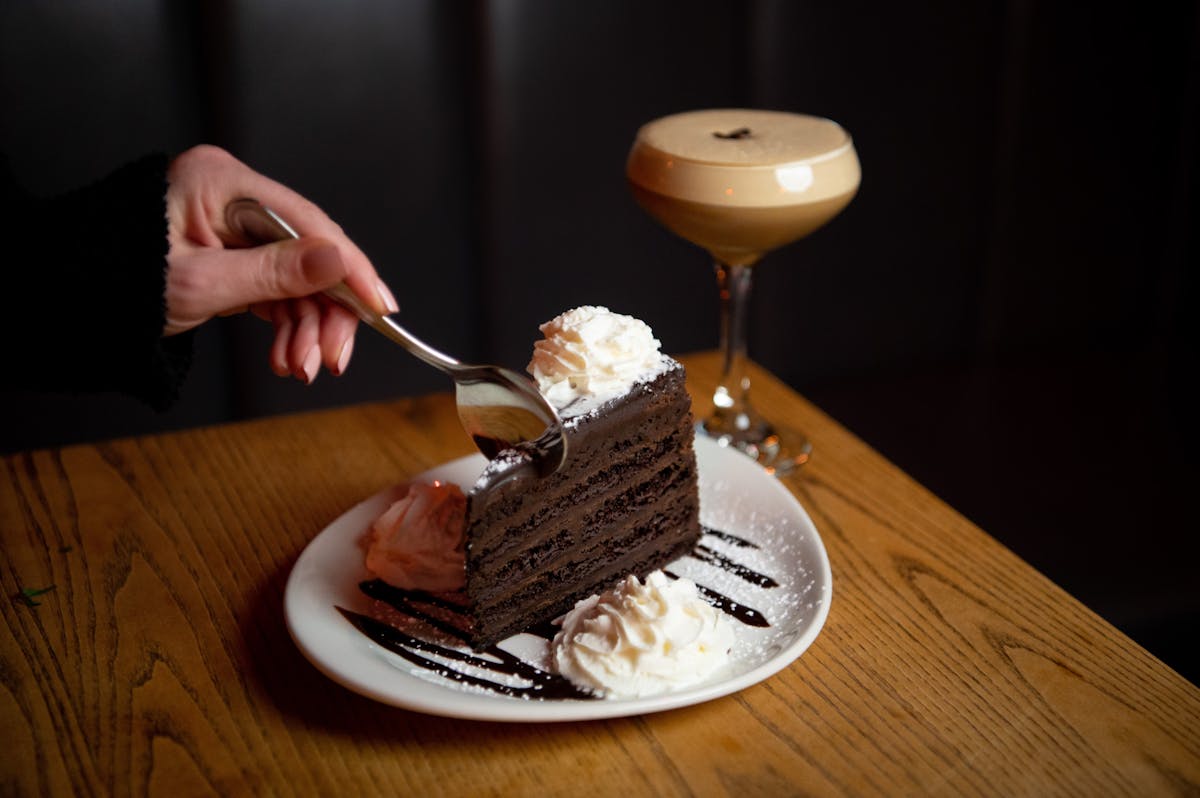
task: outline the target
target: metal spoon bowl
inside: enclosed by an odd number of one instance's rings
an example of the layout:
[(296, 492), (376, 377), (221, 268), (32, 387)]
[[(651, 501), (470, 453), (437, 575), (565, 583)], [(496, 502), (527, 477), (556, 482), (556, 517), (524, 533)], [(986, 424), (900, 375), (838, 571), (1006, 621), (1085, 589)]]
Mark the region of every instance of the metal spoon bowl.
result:
[[(457, 410), (462, 425), (483, 454), (491, 459), (504, 449), (516, 447), (530, 451), (532, 457), (515, 469), (506, 470), (503, 475), (505, 480), (531, 469), (540, 477), (548, 476), (560, 468), (567, 456), (567, 441), (560, 417), (527, 377), (507, 368), (463, 363), (425, 344), (389, 317), (376, 312), (362, 301), (344, 282), (323, 292), (332, 300), (355, 314), (359, 319), (421, 360), (449, 375), (455, 381)], [(295, 230), (276, 213), (256, 200), (246, 198), (233, 201), (226, 207), (225, 216), (231, 231), (251, 242), (269, 242), (299, 237)]]

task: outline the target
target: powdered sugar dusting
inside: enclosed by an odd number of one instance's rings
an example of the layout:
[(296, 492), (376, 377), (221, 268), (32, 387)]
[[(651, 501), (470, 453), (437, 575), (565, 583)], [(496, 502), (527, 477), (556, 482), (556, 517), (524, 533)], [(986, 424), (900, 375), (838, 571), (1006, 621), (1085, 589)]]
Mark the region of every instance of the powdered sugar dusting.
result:
[(473, 484), (472, 492), (484, 491), (490, 486), (498, 484), (502, 475), (511, 471), (519, 471), (533, 464), (533, 454), (526, 449), (510, 448), (503, 450), (490, 460)]

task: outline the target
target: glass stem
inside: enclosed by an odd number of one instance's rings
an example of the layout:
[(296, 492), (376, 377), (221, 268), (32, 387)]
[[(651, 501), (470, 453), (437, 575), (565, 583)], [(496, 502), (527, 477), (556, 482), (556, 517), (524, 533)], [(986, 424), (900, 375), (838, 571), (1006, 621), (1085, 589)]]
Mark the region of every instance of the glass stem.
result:
[(721, 380), (714, 394), (716, 425), (723, 428), (721, 432), (736, 434), (748, 430), (753, 422), (753, 414), (749, 402), (750, 381), (745, 372), (747, 347), (746, 342), (746, 329), (752, 280), (752, 267), (743, 265), (730, 266), (717, 260), (715, 264), (720, 298), (721, 328), (720, 328), (723, 363)]

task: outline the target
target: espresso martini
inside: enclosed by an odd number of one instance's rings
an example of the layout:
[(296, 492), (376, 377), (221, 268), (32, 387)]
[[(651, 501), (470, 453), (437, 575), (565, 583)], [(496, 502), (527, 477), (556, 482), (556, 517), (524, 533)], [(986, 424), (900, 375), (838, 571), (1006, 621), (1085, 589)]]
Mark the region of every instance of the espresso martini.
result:
[(860, 166), (851, 137), (839, 124), (825, 118), (785, 112), (745, 109), (715, 109), (682, 113), (657, 119), (640, 127), (627, 161), (627, 178), (637, 203), (669, 230), (707, 250), (715, 260), (722, 304), (721, 342), (725, 357), (722, 379), (714, 395), (714, 414), (702, 423), (703, 430), (723, 443), (736, 446), (780, 471), (807, 459), (808, 442), (800, 442), (798, 454), (783, 453), (775, 428), (758, 416), (749, 403), (749, 381), (744, 372), (746, 315), (753, 266), (767, 253), (810, 234), (836, 216), (855, 197), (861, 179)]

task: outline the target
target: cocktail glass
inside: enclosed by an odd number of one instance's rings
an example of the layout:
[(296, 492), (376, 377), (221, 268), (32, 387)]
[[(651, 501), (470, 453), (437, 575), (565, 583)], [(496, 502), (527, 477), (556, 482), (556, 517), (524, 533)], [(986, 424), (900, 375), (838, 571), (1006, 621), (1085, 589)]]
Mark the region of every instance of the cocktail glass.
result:
[(714, 412), (698, 426), (721, 444), (738, 448), (778, 475), (786, 474), (809, 459), (813, 447), (799, 432), (784, 440), (779, 430), (752, 408), (746, 365), (746, 328), (754, 267), (764, 255), (811, 233), (836, 216), (854, 198), (860, 183), (860, 166), (850, 135), (834, 121), (804, 114), (754, 109), (714, 109), (681, 113), (653, 120), (640, 128), (627, 160), (627, 177), (635, 199), (652, 216), (675, 234), (707, 250), (714, 260), (721, 305), (722, 378), (713, 395)]

